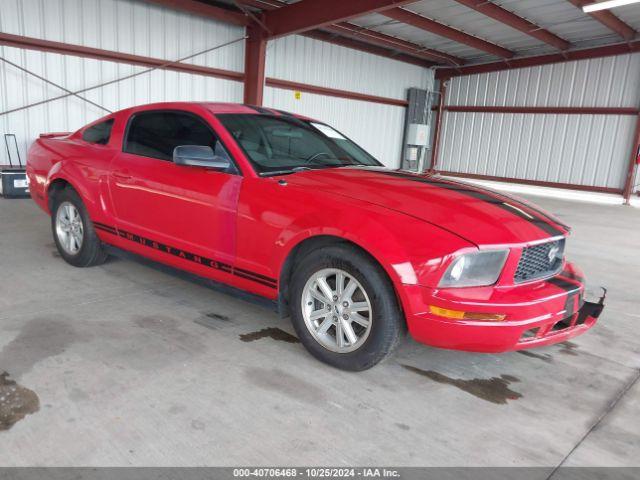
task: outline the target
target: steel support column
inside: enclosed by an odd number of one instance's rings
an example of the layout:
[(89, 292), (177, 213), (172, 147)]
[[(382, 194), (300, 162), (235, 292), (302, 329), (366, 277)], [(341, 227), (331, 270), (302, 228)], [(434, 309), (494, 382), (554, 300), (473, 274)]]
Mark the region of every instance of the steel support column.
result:
[(631, 196), (633, 192), (634, 183), (636, 167), (638, 160), (638, 155), (640, 151), (640, 113), (637, 118), (635, 133), (633, 139), (633, 145), (628, 166), (628, 169), (623, 193), (625, 204), (629, 204)]
[(265, 79), (265, 61), (267, 40), (263, 30), (258, 25), (252, 24), (247, 27), (247, 38), (245, 42), (245, 66), (244, 89), (244, 103), (252, 105), (261, 106), (263, 102), (263, 98)]
[(445, 104), (446, 90), (449, 79), (441, 79), (439, 89), (439, 104), (435, 119), (434, 134), (432, 154), (431, 160), (430, 171), (435, 171), (437, 165), (441, 135), (441, 130), (444, 112)]

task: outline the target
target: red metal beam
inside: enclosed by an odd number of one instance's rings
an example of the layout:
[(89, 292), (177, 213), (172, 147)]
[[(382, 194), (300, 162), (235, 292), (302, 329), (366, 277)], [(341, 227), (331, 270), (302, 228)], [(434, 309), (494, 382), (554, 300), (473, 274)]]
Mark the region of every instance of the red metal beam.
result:
[(640, 112), (638, 108), (630, 107), (528, 107), (506, 106), (445, 106), (443, 110), (451, 112), (484, 113), (528, 114), (558, 114), (581, 115), (638, 115)]
[(513, 52), (496, 44), (489, 42), (456, 29), (427, 18), (412, 12), (399, 8), (395, 8), (382, 12), (382, 15), (423, 30), (452, 40), (503, 58), (510, 58), (514, 56)]
[(584, 185), (565, 183), (523, 179), (510, 177), (502, 177), (486, 175), (465, 173), (444, 171), (436, 170), (436, 173), (443, 175), (455, 177), (511, 183), (517, 183), (527, 185), (569, 189), (573, 190), (594, 192), (605, 193), (622, 194), (624, 190), (616, 188)]
[(278, 79), (271, 78), (267, 78), (266, 81), (267, 86), (295, 91), (301, 91), (316, 94), (336, 97), (370, 102), (402, 107), (406, 107), (409, 103), (405, 100), (395, 99), (342, 90), (323, 87), (301, 83)]
[(634, 188), (635, 171), (638, 161), (640, 153), (640, 113), (637, 119), (633, 147), (631, 152), (625, 184), (623, 192), (625, 203), (628, 204)]
[[(167, 65), (167, 60), (81, 46), (8, 34), (0, 33), (0, 45), (8, 46), (17, 48), (90, 58), (106, 61), (149, 67)], [(323, 95), (405, 107), (408, 103), (403, 100), (376, 96), (338, 89), (334, 89), (301, 83), (292, 82), (271, 78), (265, 78), (265, 84), (278, 88), (303, 91)], [(238, 72), (184, 63), (175, 63), (162, 68), (168, 70), (214, 77), (235, 81), (243, 81), (245, 76), (242, 72)]]
[(267, 11), (276, 9), (287, 5), (287, 3), (280, 0), (233, 0), (237, 3), (248, 6)]
[(248, 38), (245, 41), (245, 52), (244, 99), (244, 103), (254, 105), (261, 106), (263, 102), (263, 95), (265, 80), (265, 66), (267, 41), (260, 26), (252, 24), (246, 28)]
[[(167, 64), (167, 60), (124, 53), (39, 39), (3, 33), (0, 33), (0, 44), (13, 47), (82, 57), (149, 67), (155, 67)], [(242, 81), (244, 77), (243, 73), (198, 65), (183, 63), (174, 63), (163, 68), (169, 70), (190, 73), (238, 81)]]
[(155, 4), (175, 10), (188, 12), (194, 14), (242, 26), (248, 26), (251, 20), (243, 14), (234, 11), (221, 8), (203, 3), (193, 0), (145, 0), (149, 3)]
[(293, 4), (275, 10), (267, 11), (264, 15), (264, 22), (269, 32), (269, 37), (274, 38), (310, 30), (371, 13), (375, 13), (414, 2), (417, 0), (324, 0), (320, 2), (314, 0), (301, 0)]
[[(408, 42), (348, 23), (343, 21), (342, 27), (335, 25), (324, 28), (342, 36), (337, 36), (318, 29), (306, 31), (302, 35), (349, 48), (366, 52), (408, 63), (424, 67), (430, 67), (444, 61), (453, 65), (460, 65), (464, 63), (462, 59)], [(240, 4), (268, 11), (288, 5), (280, 0), (235, 0)]]
[[(637, 33), (634, 29), (608, 10), (600, 10), (602, 11), (591, 12), (587, 14), (608, 28), (613, 31), (624, 39), (629, 41), (633, 39)], [(593, 0), (567, 0), (582, 11), (582, 6), (593, 3)]]
[(453, 65), (464, 65), (464, 59), (431, 49), (384, 34), (363, 28), (347, 22), (342, 22), (337, 24), (324, 27), (324, 29), (342, 35), (363, 40), (384, 47), (393, 49), (428, 60), (440, 63), (444, 62)]
[(487, 0), (456, 0), (457, 2), (477, 11), (497, 21), (507, 25), (541, 41), (562, 50), (566, 50), (570, 48), (570, 43), (549, 31)]
[(543, 65), (568, 61), (597, 58), (637, 52), (640, 52), (640, 41), (602, 46), (560, 53), (521, 58), (484, 64), (464, 66), (456, 68), (447, 68), (439, 69), (436, 73), (436, 78), (441, 79), (446, 78), (505, 70)]
[(423, 59), (416, 56), (409, 55), (368, 43), (340, 36), (319, 30), (312, 30), (314, 31), (305, 32), (301, 35), (318, 40), (353, 49), (362, 51), (368, 53), (374, 54), (399, 61), (412, 64), (426, 68), (432, 67), (436, 64), (429, 60)]
[(440, 140), (443, 117), (442, 113), (445, 106), (446, 91), (447, 85), (446, 81), (440, 81), (439, 92), (439, 105), (435, 120), (435, 127), (433, 145), (433, 151), (431, 161), (430, 170), (434, 171), (437, 165), (439, 153)]

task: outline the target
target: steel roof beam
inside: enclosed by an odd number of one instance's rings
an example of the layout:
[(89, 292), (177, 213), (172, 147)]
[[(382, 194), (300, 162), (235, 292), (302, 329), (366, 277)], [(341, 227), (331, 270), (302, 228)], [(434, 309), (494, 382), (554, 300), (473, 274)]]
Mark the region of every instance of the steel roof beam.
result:
[(463, 59), (410, 42), (371, 30), (346, 22), (342, 22), (337, 24), (324, 27), (325, 30), (342, 35), (363, 40), (367, 42), (402, 52), (428, 60), (440, 63), (448, 63), (452, 65), (461, 65), (465, 63)]
[(324, 0), (320, 2), (313, 0), (302, 0), (298, 2), (273, 10), (266, 11), (263, 15), (269, 39), (320, 28), (335, 23), (372, 13), (378, 13), (388, 9), (397, 7), (417, 1), (415, 0)]
[(314, 30), (302, 33), (301, 35), (318, 40), (353, 49), (389, 58), (406, 63), (412, 64), (427, 68), (437, 65), (434, 61), (416, 56), (402, 53), (397, 50), (392, 50), (388, 48), (361, 41), (355, 38), (349, 38), (332, 33), (319, 30)]
[(522, 32), (543, 42), (553, 46), (560, 50), (566, 50), (570, 48), (571, 44), (567, 41), (547, 30), (487, 0), (456, 0), (457, 2), (481, 13), (497, 21)]
[(147, 3), (151, 3), (175, 10), (188, 12), (193, 14), (210, 18), (241, 26), (246, 26), (250, 24), (250, 18), (241, 13), (210, 5), (193, 0), (145, 0)]
[[(305, 36), (337, 45), (370, 53), (423, 67), (430, 67), (442, 62), (454, 65), (462, 65), (465, 60), (434, 50), (425, 48), (420, 45), (405, 41), (346, 22), (340, 24), (324, 27), (325, 31), (317, 29), (301, 33)], [(277, 9), (287, 4), (279, 0), (235, 0), (240, 4), (268, 11)]]
[(513, 52), (496, 44), (489, 42), (433, 20), (427, 18), (413, 12), (399, 8), (395, 8), (380, 13), (385, 16), (403, 23), (437, 35), (491, 54), (503, 58), (510, 58), (514, 56)]
[(503, 61), (481, 64), (464, 66), (456, 68), (439, 68), (436, 73), (436, 78), (441, 79), (446, 79), (457, 76), (477, 74), (513, 69), (544, 65), (569, 61), (606, 57), (628, 53), (640, 52), (640, 41), (633, 41), (628, 43), (622, 43), (595, 47), (558, 53), (528, 57), (517, 58)]
[[(635, 36), (637, 32), (630, 26), (624, 22), (609, 10), (603, 10), (599, 11), (591, 12), (587, 14), (626, 40), (632, 40)], [(593, 0), (567, 0), (582, 11), (582, 6), (593, 3)]]

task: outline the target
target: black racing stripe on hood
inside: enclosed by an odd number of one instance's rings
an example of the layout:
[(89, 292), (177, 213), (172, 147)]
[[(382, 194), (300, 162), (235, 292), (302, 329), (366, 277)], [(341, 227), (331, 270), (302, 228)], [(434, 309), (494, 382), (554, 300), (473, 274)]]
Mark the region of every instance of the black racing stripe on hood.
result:
[[(571, 227), (562, 222), (557, 218), (545, 212), (535, 205), (528, 202), (524, 202), (510, 195), (503, 192), (497, 192), (490, 189), (487, 189), (495, 195), (506, 198), (516, 203), (524, 206), (530, 210), (534, 211), (538, 215), (563, 228), (568, 232), (571, 230)], [(447, 179), (448, 182), (461, 184), (461, 183), (451, 180)]]
[[(574, 314), (576, 312), (582, 307), (583, 299), (580, 290), (580, 286), (575, 283), (571, 282), (559, 277), (553, 277), (555, 278), (548, 279), (547, 282), (556, 286), (567, 292), (564, 307), (565, 313), (568, 313), (567, 317)], [(576, 302), (576, 297), (577, 299), (577, 305)]]
[[(477, 190), (460, 183), (448, 182), (395, 171), (376, 171), (385, 175), (393, 176), (450, 190), (472, 197), (495, 206), (511, 213), (528, 222), (533, 224), (545, 232), (554, 237), (564, 235), (563, 231), (557, 228), (551, 223), (541, 218), (535, 217), (524, 211), (515, 204), (515, 200), (510, 203), (497, 197), (487, 193), (481, 190)], [(523, 208), (528, 208), (526, 205), (522, 204)]]
[(297, 118), (293, 113), (277, 109), (271, 109), (274, 111), (280, 114), (281, 116), (293, 118), (297, 119)]
[(261, 114), (264, 114), (273, 115), (273, 113), (271, 110), (258, 106), (245, 104), (245, 106), (252, 109)]
[(575, 283), (559, 277), (560, 276), (556, 276), (547, 280), (547, 283), (550, 283), (570, 293), (576, 292), (580, 289), (579, 285)]

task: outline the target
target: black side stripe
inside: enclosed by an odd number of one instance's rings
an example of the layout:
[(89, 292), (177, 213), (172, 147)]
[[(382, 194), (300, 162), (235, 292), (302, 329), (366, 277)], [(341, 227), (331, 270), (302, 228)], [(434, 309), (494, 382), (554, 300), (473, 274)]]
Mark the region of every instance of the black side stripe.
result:
[(243, 269), (237, 268), (229, 264), (212, 259), (179, 249), (126, 231), (118, 230), (113, 227), (97, 222), (93, 222), (95, 228), (97, 229), (156, 250), (173, 255), (192, 262), (246, 279), (274, 289), (277, 289), (277, 280), (266, 276)]
[[(399, 177), (408, 180), (422, 183), (442, 188), (466, 195), (496, 206), (517, 216), (533, 224), (545, 232), (554, 237), (564, 235), (564, 232), (555, 227), (552, 223), (529, 214), (515, 204), (515, 201), (509, 202), (482, 191), (470, 188), (462, 184), (450, 183), (446, 181), (438, 180), (399, 172), (383, 171), (378, 171), (382, 174)], [(528, 208), (524, 204), (523, 208)]]
[(93, 222), (94, 227), (97, 229), (105, 231), (109, 233), (116, 234), (118, 234), (117, 233), (115, 228), (101, 223), (95, 222)]

